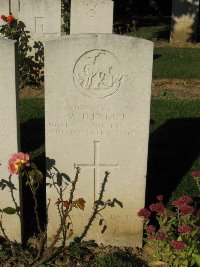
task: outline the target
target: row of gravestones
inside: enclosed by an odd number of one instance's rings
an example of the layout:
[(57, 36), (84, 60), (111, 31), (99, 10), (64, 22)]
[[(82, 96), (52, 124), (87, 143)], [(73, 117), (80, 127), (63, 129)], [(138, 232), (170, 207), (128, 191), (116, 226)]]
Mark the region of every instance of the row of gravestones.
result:
[[(58, 191), (54, 187), (47, 187), (47, 197), (50, 201), (48, 212), (48, 237), (50, 241), (55, 234), (59, 223), (59, 217), (55, 203), (59, 197), (58, 192), (63, 190), (63, 199), (65, 200), (69, 194), (69, 189), (65, 187), (69, 179), (74, 177), (76, 167), (80, 167), (81, 171), (75, 194), (75, 199), (82, 198), (86, 200), (86, 206), (84, 211), (76, 209), (71, 215), (75, 235), (80, 236), (84, 231), (85, 225), (90, 225), (86, 239), (94, 239), (99, 243), (121, 246), (142, 246), (142, 221), (137, 216), (137, 211), (144, 206), (149, 128), (151, 81), (152, 77), (153, 43), (146, 40), (130, 37), (112, 35), (112, 26), (113, 2), (109, 0), (96, 1), (72, 0), (72, 6), (71, 22), (72, 28), (71, 33), (77, 33), (69, 36), (47, 41), (45, 45), (45, 112), (46, 160), (47, 171), (54, 175), (55, 179), (59, 178)], [(0, 173), (1, 185), (7, 181), (7, 186), (1, 190), (1, 209), (8, 206), (13, 206), (13, 200), (20, 209), (22, 199), (19, 193), (21, 189), (18, 178), (14, 176), (10, 177), (7, 170), (7, 161), (11, 154), (20, 150), (19, 143), (19, 129), (18, 118), (16, 66), (15, 41), (0, 39), (0, 93), (1, 97), (0, 106)], [(21, 212), (21, 217), (8, 215), (3, 217), (3, 225), (9, 237), (16, 240), (21, 241), (21, 227), (23, 219)], [(95, 220), (90, 224), (90, 217), (95, 203), (101, 205), (103, 201), (111, 206), (101, 210), (101, 214), (96, 214)], [(88, 12), (83, 22), (79, 12), (85, 8)], [(103, 22), (104, 14), (108, 16), (106, 23)], [(101, 229), (102, 220), (105, 227)], [(93, 23), (91, 28), (91, 21), (99, 23)]]
[[(46, 40), (50, 38), (61, 36), (61, 0), (0, 0), (0, 15), (7, 15), (11, 13), (25, 24), (27, 29), (30, 33), (33, 40), (40, 41)], [(83, 29), (87, 26), (88, 32), (93, 33), (98, 29), (100, 33), (104, 29), (101, 25), (108, 25), (110, 29), (112, 18), (112, 13), (106, 13), (110, 12), (108, 8), (101, 10), (98, 4), (99, 2), (105, 5), (112, 5), (111, 0), (101, 0), (97, 2), (96, 0), (74, 0), (72, 3), (72, 12), (73, 16), (71, 19), (71, 34), (75, 29), (75, 33), (81, 33)], [(199, 0), (190, 1), (192, 0), (185, 1), (179, 0), (174, 0), (172, 8), (172, 20), (170, 40), (172, 42), (190, 42), (195, 40), (196, 36), (199, 6)], [(103, 20), (101, 16), (103, 13)], [(0, 22), (0, 24), (4, 22)]]
[[(75, 193), (75, 199), (82, 198), (86, 201), (86, 210), (75, 210), (71, 215), (75, 235), (80, 236), (89, 221), (95, 202), (100, 200), (99, 205), (106, 202), (112, 206), (104, 209), (96, 217), (88, 229), (86, 239), (94, 239), (99, 243), (122, 246), (142, 246), (142, 221), (137, 216), (137, 211), (144, 206), (149, 126), (150, 98), (152, 71), (153, 43), (142, 39), (112, 35), (112, 24), (109, 20), (113, 13), (113, 2), (109, 0), (105, 1), (96, 1), (85, 20), (83, 29), (79, 27), (83, 20), (77, 14), (85, 4), (88, 9), (88, 1), (73, 0), (71, 5), (75, 4), (75, 15), (72, 11), (72, 19), (76, 18), (73, 33), (79, 33), (45, 42), (45, 123), (47, 170), (54, 174), (62, 180), (57, 185), (59, 190), (66, 185), (67, 177), (73, 178), (76, 166), (81, 168), (80, 178)], [(0, 39), (0, 90), (1, 94), (0, 117), (0, 177), (13, 183), (1, 190), (1, 209), (13, 205), (13, 199), (20, 209), (20, 201), (25, 201), (19, 197), (20, 185), (16, 176), (9, 177), (7, 169), (7, 161), (11, 154), (19, 150), (19, 139), (16, 92), (15, 45), (13, 41)], [(60, 196), (54, 187), (47, 187), (47, 199), (51, 200), (48, 212), (48, 235), (49, 241), (56, 232), (60, 220), (55, 203)], [(6, 215), (3, 219), (3, 224), (9, 237), (16, 240), (21, 241), (21, 224), (24, 217)], [(93, 30), (97, 33), (91, 34), (90, 21), (100, 20)], [(105, 24), (99, 12), (105, 12), (110, 17)], [(64, 192), (63, 199), (67, 198), (69, 191), (68, 187)], [(99, 227), (103, 217), (104, 231)], [(109, 177), (105, 176), (105, 172), (110, 172)]]

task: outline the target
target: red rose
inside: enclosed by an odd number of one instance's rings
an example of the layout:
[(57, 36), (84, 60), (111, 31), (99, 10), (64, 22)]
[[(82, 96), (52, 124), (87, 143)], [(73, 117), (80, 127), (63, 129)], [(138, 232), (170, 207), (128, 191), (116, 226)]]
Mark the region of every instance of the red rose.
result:
[(13, 15), (9, 15), (8, 17), (7, 15), (6, 22), (9, 24), (11, 24), (14, 19), (15, 19)]

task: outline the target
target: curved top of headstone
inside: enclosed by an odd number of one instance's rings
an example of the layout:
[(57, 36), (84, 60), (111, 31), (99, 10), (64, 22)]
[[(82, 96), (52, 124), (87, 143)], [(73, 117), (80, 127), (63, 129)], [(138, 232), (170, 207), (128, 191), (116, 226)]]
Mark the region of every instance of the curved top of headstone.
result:
[[(97, 42), (101, 40), (102, 38), (103, 40), (110, 39), (114, 39), (119, 40), (126, 42), (134, 43), (138, 45), (140, 44), (143, 45), (147, 45), (152, 46), (154, 45), (152, 41), (145, 39), (136, 37), (113, 34), (99, 33), (91, 34), (87, 33), (84, 33), (80, 34), (75, 34), (59, 37), (58, 38), (45, 41), (45, 43), (48, 43), (60, 41), (64, 42), (69, 40), (71, 39), (76, 40), (83, 39), (83, 41), (89, 39), (96, 40)], [(110, 0), (106, 0), (108, 1)]]

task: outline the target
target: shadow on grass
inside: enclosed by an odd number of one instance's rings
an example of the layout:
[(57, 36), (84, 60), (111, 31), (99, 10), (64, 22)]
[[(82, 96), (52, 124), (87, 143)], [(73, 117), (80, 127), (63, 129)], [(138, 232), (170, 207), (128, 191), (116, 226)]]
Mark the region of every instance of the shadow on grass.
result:
[(170, 37), (171, 26), (170, 25), (166, 25), (162, 30), (155, 33), (153, 37), (154, 38), (160, 40), (164, 40), (169, 41)]
[[(150, 135), (149, 144), (148, 166), (147, 171), (146, 205), (148, 205), (155, 201), (157, 195), (163, 194), (166, 203), (168, 202), (172, 194), (176, 189), (178, 185), (182, 179), (191, 168), (195, 160), (199, 157), (200, 153), (200, 119), (194, 118), (185, 118), (181, 119), (173, 119), (166, 121), (166, 123), (157, 129)], [(188, 190), (184, 188), (184, 191)]]
[(22, 123), (20, 127), (21, 135), (21, 149), (24, 153), (25, 152), (33, 151), (41, 147), (45, 142), (45, 125), (44, 118), (40, 118), (36, 119), (31, 119), (26, 122)]

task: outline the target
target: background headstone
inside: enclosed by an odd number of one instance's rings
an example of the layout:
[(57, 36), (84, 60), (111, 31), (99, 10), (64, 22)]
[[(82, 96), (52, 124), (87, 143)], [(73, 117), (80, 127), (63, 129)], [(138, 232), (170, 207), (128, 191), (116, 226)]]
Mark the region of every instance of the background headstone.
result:
[(19, 18), (20, 6), (20, 0), (11, 0), (10, 2), (11, 4), (10, 9), (13, 16), (17, 19)]
[(20, 14), (19, 19), (24, 22), (26, 26), (26, 30), (30, 31), (30, 34), (33, 39), (36, 40), (42, 41), (51, 38), (57, 37), (61, 35), (61, 0), (20, 0)]
[(171, 29), (170, 42), (192, 42), (196, 40), (197, 23), (198, 19), (199, 5), (199, 0), (173, 0), (172, 13), (172, 22)]
[(70, 30), (70, 34), (89, 33), (112, 33), (113, 25), (113, 1), (109, 0), (72, 0), (71, 3), (71, 11)]
[[(15, 208), (15, 202), (19, 208), (20, 204), (20, 200), (19, 196), (20, 192), (19, 187), (19, 181), (18, 177), (14, 175), (9, 179), (8, 164), (8, 160), (12, 154), (19, 151), (19, 130), (18, 119), (16, 89), (17, 91), (16, 78), (15, 49), (15, 42), (10, 40), (0, 39), (0, 96), (1, 94), (0, 101), (0, 164), (1, 162), (0, 171), (0, 179), (1, 183), (0, 198), (1, 200), (0, 205), (0, 209), (3, 209), (7, 207), (11, 207)], [(3, 226), (5, 229), (7, 235), (13, 240), (21, 241), (21, 225), (19, 216), (15, 214), (16, 215), (3, 215)], [(13, 196), (13, 200), (10, 191), (10, 180), (14, 186), (12, 190)], [(7, 180), (8, 184), (5, 182)]]
[[(110, 204), (115, 207), (106, 207), (95, 220), (89, 229), (86, 239), (94, 239), (99, 243), (121, 246), (142, 246), (142, 222), (137, 215), (138, 210), (144, 206), (149, 128), (150, 102), (152, 71), (153, 44), (149, 41), (136, 38), (105, 34), (78, 34), (46, 42), (45, 47), (46, 60), (45, 65), (45, 94), (46, 148), (47, 168), (54, 164), (51, 170), (58, 187), (64, 186), (66, 181), (69, 185), (68, 176), (73, 180), (75, 173), (74, 167), (80, 166), (81, 171), (74, 199), (84, 198), (86, 202), (86, 207), (84, 211), (76, 209), (71, 217), (73, 224), (74, 236), (80, 236), (89, 220), (94, 203), (98, 198), (105, 180), (105, 171), (110, 172), (103, 196), (103, 201), (111, 200)], [(55, 203), (60, 196), (55, 189), (47, 187), (47, 199), (50, 199), (48, 232), (49, 240), (56, 232), (59, 222), (59, 217)], [(63, 199), (68, 200), (70, 185), (64, 192)]]

